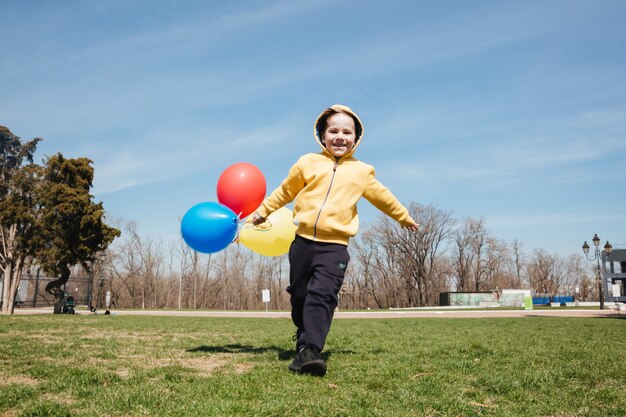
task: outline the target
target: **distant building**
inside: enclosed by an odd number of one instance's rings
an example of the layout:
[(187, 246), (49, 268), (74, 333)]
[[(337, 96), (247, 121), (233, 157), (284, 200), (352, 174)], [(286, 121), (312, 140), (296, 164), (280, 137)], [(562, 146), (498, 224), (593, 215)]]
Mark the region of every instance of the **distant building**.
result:
[[(622, 302), (626, 303), (626, 296), (625, 292), (626, 280), (626, 249), (613, 249), (610, 254), (602, 253), (602, 274), (605, 280), (604, 285), (605, 300), (609, 302)], [(613, 286), (617, 286), (616, 293), (619, 293), (619, 296), (614, 296), (614, 291)]]
[(494, 292), (443, 292), (438, 295), (440, 299), (439, 304), (441, 306), (483, 306), (487, 307), (492, 306), (497, 306), (498, 301), (497, 296)]
[(503, 289), (500, 294), (499, 301), (500, 306), (513, 307), (524, 307), (524, 302), (526, 297), (531, 297), (531, 289)]

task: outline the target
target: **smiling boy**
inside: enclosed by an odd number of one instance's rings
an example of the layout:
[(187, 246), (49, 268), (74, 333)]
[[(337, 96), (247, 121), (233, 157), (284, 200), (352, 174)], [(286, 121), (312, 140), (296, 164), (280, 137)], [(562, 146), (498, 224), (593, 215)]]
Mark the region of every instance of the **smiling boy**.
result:
[(419, 226), (410, 216), (408, 211), (385, 186), (375, 179), (375, 169), (371, 166), (352, 157), (363, 138), (363, 126), (357, 115), (348, 106), (334, 105), (322, 111), (314, 123), (314, 134), (323, 152), (303, 155), (291, 168), (286, 179), (258, 208), (251, 221), (256, 225), (263, 223), (266, 217), (279, 208), (294, 201), (294, 222), (297, 226), (296, 236), (289, 250), (290, 274), (290, 284), (287, 288), (292, 306), (291, 316), (296, 328), (296, 356), (288, 368), (295, 372), (324, 376), (327, 370), (326, 364), (320, 355), (329, 332), (339, 293), (350, 258), (347, 249), (350, 238), (357, 234), (359, 223), (356, 204), (362, 196), (381, 211), (412, 231), (417, 231)]

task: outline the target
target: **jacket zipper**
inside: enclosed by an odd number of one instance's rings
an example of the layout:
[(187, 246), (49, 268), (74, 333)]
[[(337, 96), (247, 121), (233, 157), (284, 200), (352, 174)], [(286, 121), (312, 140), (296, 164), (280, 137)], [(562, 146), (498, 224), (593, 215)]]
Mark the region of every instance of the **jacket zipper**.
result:
[(313, 240), (315, 241), (317, 233), (317, 225), (321, 215), (321, 213), (330, 193), (333, 183), (335, 175), (338, 165), (338, 160), (335, 160), (333, 168), (333, 172), (329, 186), (324, 200), (319, 210), (318, 215), (314, 224), (314, 233)]

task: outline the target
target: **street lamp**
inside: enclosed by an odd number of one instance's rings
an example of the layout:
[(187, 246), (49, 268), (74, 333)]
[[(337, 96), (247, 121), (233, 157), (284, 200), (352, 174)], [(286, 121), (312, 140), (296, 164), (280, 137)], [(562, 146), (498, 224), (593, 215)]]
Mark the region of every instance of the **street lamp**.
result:
[(590, 261), (596, 261), (597, 265), (596, 277), (598, 288), (599, 297), (600, 305), (600, 309), (604, 309), (604, 293), (602, 289), (602, 283), (600, 265), (600, 258), (604, 259), (605, 256), (611, 253), (612, 249), (612, 245), (607, 241), (603, 248), (603, 252), (601, 255), (600, 246), (600, 239), (595, 233), (592, 240), (594, 247), (594, 256), (592, 257), (589, 256), (589, 251), (590, 247), (586, 241), (584, 243), (582, 247), (584, 253), (586, 258)]
[(97, 304), (97, 308), (102, 308), (102, 301), (103, 291), (105, 283), (105, 278), (102, 272), (99, 278), (99, 287)]
[[(107, 256), (105, 251), (100, 252), (96, 253), (91, 263), (89, 270), (89, 275), (87, 289), (87, 294), (88, 306), (91, 312), (95, 313), (99, 306), (100, 300), (100, 292), (99, 292), (94, 304), (94, 290), (102, 291), (103, 270)], [(94, 287), (94, 281), (97, 273), (99, 276), (100, 286), (99, 290)]]

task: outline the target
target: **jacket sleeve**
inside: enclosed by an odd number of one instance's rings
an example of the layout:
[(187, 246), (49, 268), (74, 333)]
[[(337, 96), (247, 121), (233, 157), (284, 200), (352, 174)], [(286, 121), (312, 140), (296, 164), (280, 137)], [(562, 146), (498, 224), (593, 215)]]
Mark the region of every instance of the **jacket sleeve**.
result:
[(301, 163), (302, 158), (300, 158), (290, 169), (288, 174), (279, 187), (273, 191), (271, 195), (265, 199), (261, 205), (256, 211), (257, 214), (264, 218), (265, 218), (278, 209), (293, 201), (296, 196), (305, 186), (304, 178), (302, 174)]
[(401, 224), (403, 226), (410, 226), (418, 223), (413, 219), (412, 219), (407, 208), (398, 201), (391, 191), (375, 178), (375, 172), (372, 167), (368, 180), (367, 186), (363, 195), (363, 197), (378, 209)]

